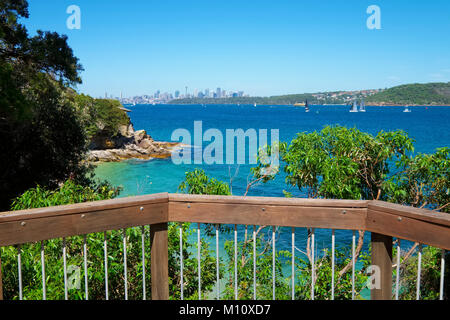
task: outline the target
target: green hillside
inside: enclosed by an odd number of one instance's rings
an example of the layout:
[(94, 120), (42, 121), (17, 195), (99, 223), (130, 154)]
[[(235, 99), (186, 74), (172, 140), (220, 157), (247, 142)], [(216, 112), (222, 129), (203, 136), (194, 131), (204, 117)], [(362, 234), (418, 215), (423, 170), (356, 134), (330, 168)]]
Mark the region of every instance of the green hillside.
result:
[(367, 98), (367, 103), (373, 104), (390, 105), (450, 105), (450, 82), (446, 83), (411, 84), (403, 85), (391, 88), (375, 94)]

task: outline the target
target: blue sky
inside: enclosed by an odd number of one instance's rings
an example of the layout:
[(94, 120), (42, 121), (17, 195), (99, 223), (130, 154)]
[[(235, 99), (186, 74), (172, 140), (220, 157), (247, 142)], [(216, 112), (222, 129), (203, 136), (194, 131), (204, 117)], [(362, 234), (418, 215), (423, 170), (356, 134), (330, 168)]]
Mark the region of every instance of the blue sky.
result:
[[(421, 82), (450, 81), (450, 0), (413, 1), (409, 0), (302, 0), (288, 1), (244, 0), (210, 1), (192, 0), (30, 0), (30, 19), (23, 20), (32, 35), (37, 29), (55, 31), (68, 35), (70, 45), (86, 70), (82, 74), (83, 84), (78, 86), (78, 91), (98, 97), (109, 94), (129, 96), (151, 94), (158, 90), (172, 92), (178, 89), (183, 92), (186, 85), (190, 91), (208, 89), (243, 90), (252, 95), (266, 96), (293, 93), (381, 88), (407, 83)], [(81, 30), (70, 30), (66, 27), (67, 7), (74, 4), (81, 8)], [(365, 12), (369, 5), (378, 5), (381, 10), (381, 30), (369, 30), (365, 24), (369, 15)]]

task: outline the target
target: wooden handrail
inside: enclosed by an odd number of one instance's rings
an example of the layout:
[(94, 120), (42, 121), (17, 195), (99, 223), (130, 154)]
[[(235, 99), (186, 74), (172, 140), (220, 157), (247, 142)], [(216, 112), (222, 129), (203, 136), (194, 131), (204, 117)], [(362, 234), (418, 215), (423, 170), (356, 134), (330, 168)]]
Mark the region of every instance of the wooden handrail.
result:
[[(189, 222), (219, 224), (232, 224), (300, 227), (370, 231), (372, 235), (372, 264), (381, 266), (382, 288), (372, 290), (372, 299), (390, 299), (392, 291), (392, 236), (444, 249), (450, 251), (450, 215), (421, 209), (378, 201), (272, 198), (262, 197), (207, 196), (161, 193), (151, 195), (28, 210), (0, 213), (0, 247), (93, 233), (139, 226), (150, 225), (151, 235), (151, 254), (153, 263), (151, 265), (153, 299), (168, 299), (168, 240), (167, 223), (172, 222)], [(1, 263), (0, 265), (0, 301), (2, 298)]]
[(149, 195), (45, 208), (0, 213), (0, 246), (14, 245), (51, 239), (119, 229), (137, 226), (171, 222), (190, 222), (223, 224), (266, 225), (293, 227), (307, 227), (332, 229), (364, 230), (401, 238), (445, 249), (450, 251), (450, 215), (421, 209), (378, 201), (276, 198), (263, 197), (209, 196), (161, 193)]

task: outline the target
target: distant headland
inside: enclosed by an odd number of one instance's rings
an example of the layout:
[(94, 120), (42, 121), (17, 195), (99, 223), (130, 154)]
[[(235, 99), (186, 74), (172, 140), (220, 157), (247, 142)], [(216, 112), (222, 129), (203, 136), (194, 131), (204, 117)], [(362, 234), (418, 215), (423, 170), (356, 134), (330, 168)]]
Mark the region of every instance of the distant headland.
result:
[(345, 105), (356, 99), (364, 99), (367, 106), (450, 106), (450, 82), (440, 82), (442, 83), (409, 84), (383, 89), (375, 89), (352, 91), (341, 91), (310, 93), (284, 95), (265, 97), (247, 97), (213, 98), (193, 98), (175, 99), (168, 102), (170, 104), (210, 104), (275, 105), (291, 105), (308, 100), (309, 104), (322, 105)]

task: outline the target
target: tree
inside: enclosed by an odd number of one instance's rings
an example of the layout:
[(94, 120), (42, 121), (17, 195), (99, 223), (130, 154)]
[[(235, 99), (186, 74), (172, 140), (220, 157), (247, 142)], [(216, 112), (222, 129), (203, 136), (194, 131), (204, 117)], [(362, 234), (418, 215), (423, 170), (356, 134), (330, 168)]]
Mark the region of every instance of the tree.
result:
[(37, 184), (54, 188), (61, 182), (71, 177), (77, 179), (79, 183), (89, 183), (85, 175), (90, 169), (81, 162), (87, 149), (85, 132), (73, 104), (66, 98), (71, 86), (81, 83), (79, 74), (83, 69), (67, 43), (67, 37), (56, 33), (39, 31), (36, 36), (30, 37), (25, 27), (18, 22), (19, 18), (29, 18), (27, 0), (7, 0), (0, 3), (0, 134), (3, 140), (0, 146), (0, 210), (7, 210), (11, 200), (21, 193)]

